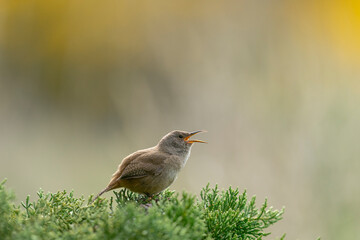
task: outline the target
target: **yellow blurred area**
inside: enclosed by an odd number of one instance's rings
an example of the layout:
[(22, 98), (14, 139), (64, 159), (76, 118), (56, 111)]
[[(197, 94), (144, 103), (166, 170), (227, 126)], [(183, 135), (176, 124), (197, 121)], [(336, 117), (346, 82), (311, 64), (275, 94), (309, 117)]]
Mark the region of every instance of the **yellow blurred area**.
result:
[(279, 237), (286, 231), (288, 239), (356, 239), (359, 225), (360, 177), (360, 149), (358, 145), (360, 138), (360, 2), (354, 0), (304, 1), (269, 0), (265, 1), (244, 0), (240, 1), (160, 1), (86, 0), (21, 1), (1, 0), (0, 5), (0, 179), (8, 178), (7, 185), (14, 190), (20, 202), (29, 194), (34, 198), (39, 187), (47, 191), (69, 190), (74, 189), (76, 194), (85, 196), (96, 193), (105, 186), (122, 158), (135, 150), (152, 146), (166, 133), (175, 129), (209, 131), (198, 138), (208, 141), (209, 145), (195, 145), (189, 160), (171, 189), (196, 193), (209, 182), (225, 189), (230, 185), (257, 195), (259, 200), (268, 197), (270, 204), (277, 208), (286, 207), (285, 218), (271, 229), (273, 233), (268, 239)]
[(284, 4), (289, 6), (287, 13), (293, 23), (294, 31), (297, 32), (297, 37), (302, 40), (305, 40), (310, 37), (318, 41), (318, 44), (323, 45), (326, 51), (330, 50), (334, 52), (340, 63), (345, 65), (349, 64), (353, 67), (359, 67), (360, 55), (360, 2), (356, 0), (350, 0), (340, 1), (336, 0), (326, 1), (318, 0), (316, 1), (293, 1), (289, 4)]
[[(349, 0), (345, 1), (336, 1), (329, 6), (329, 14), (325, 16), (329, 23), (327, 27), (332, 40), (333, 39), (335, 48), (340, 56), (345, 60), (349, 57), (353, 62), (356, 67), (358, 67), (357, 63), (360, 61), (360, 2), (355, 0)], [(324, 10), (327, 12), (327, 9)]]

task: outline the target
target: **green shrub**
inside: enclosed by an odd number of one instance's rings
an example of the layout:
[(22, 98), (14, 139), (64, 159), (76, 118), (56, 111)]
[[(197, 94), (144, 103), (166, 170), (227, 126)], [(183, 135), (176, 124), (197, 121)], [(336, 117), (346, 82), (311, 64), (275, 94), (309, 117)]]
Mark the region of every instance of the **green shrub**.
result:
[(4, 239), (9, 238), (12, 234), (12, 232), (18, 230), (19, 228), (17, 220), (18, 218), (19, 211), (13, 206), (12, 201), (14, 200), (14, 196), (12, 193), (5, 191), (4, 185), (6, 181), (4, 181), (0, 183), (0, 239)]
[(150, 201), (142, 196), (123, 189), (115, 193), (115, 198), (111, 197), (109, 201), (101, 198), (90, 205), (92, 196), (87, 199), (74, 197), (71, 191), (68, 195), (65, 191), (45, 194), (41, 189), (38, 193), (38, 199), (31, 202), (29, 197), (19, 206), (15, 206), (12, 202), (14, 198), (13, 194), (6, 190), (3, 182), (0, 186), (0, 239), (29, 239), (34, 240), (43, 239), (159, 239), (261, 239), (269, 234), (264, 230), (270, 225), (281, 219), (283, 211), (267, 209), (267, 200), (259, 210), (255, 205), (255, 196), (248, 202), (246, 192), (240, 195), (238, 190), (230, 188), (220, 193), (217, 187), (211, 189), (207, 185), (201, 192), (201, 198), (185, 193), (180, 196), (173, 191), (167, 190)]
[(264, 232), (264, 229), (280, 220), (284, 210), (272, 210), (271, 206), (267, 211), (267, 198), (260, 209), (256, 208), (255, 203), (256, 197), (254, 196), (248, 203), (247, 198), (246, 191), (239, 195), (238, 189), (233, 189), (230, 187), (227, 191), (223, 191), (220, 195), (217, 186), (213, 189), (209, 189), (209, 185), (201, 191), (201, 204), (203, 207), (204, 218), (211, 236), (216, 239), (259, 239), (270, 234)]

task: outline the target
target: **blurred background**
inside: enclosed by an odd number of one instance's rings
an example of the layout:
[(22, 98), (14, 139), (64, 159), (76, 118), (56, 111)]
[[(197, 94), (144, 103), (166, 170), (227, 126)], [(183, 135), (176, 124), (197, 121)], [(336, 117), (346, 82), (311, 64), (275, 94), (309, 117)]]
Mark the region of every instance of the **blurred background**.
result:
[(0, 179), (8, 178), (7, 186), (15, 191), (18, 203), (30, 194), (33, 200), (40, 187), (46, 191), (73, 190), (77, 196), (94, 194), (104, 188), (123, 157), (136, 150), (155, 145), (164, 134), (175, 129), (191, 131), (205, 129), (209, 132), (197, 137), (210, 142), (193, 146), (191, 157), (171, 189), (179, 191), (185, 190), (197, 194), (209, 181), (213, 187), (217, 183), (221, 188), (236, 187), (258, 197), (258, 205), (266, 196), (275, 208), (286, 206), (285, 218), (273, 227), (269, 240), (287, 233), (288, 239), (352, 239), (358, 238), (360, 191), (360, 2), (355, 0), (305, 1), (270, 0), (198, 1), (99, 1), (41, 0), (21, 1), (1, 0), (0, 5)]

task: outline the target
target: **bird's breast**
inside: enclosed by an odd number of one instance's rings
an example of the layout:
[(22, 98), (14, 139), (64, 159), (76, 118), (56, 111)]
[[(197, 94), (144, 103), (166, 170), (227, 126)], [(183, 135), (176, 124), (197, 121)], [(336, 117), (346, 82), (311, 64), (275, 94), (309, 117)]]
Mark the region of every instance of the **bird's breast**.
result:
[(182, 165), (182, 167), (185, 166), (185, 165), (187, 161), (190, 156), (190, 150), (189, 150), (184, 157)]

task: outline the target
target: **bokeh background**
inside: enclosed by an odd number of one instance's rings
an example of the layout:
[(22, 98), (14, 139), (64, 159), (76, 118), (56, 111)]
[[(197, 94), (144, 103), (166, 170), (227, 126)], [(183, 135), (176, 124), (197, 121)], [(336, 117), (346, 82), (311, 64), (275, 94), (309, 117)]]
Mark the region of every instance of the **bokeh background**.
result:
[(13, 189), (19, 202), (29, 193), (33, 199), (40, 187), (46, 191), (74, 190), (77, 196), (95, 194), (105, 186), (123, 157), (135, 150), (155, 145), (162, 136), (173, 129), (192, 130), (206, 129), (209, 133), (198, 135), (200, 139), (208, 141), (207, 145), (199, 144), (193, 147), (192, 156), (171, 189), (188, 191), (197, 194), (208, 182), (226, 189), (230, 185), (257, 195), (259, 203), (266, 197), (275, 208), (287, 207), (284, 219), (273, 227), (270, 239), (281, 236), (286, 231), (288, 239), (314, 239), (320, 235), (324, 239), (357, 239), (360, 222), (360, 146), (360, 2), (356, 0), (307, 0), (297, 1), (275, 0), (193, 1), (53, 0), (24, 1), (0, 0), (0, 179), (8, 178), (7, 186)]

